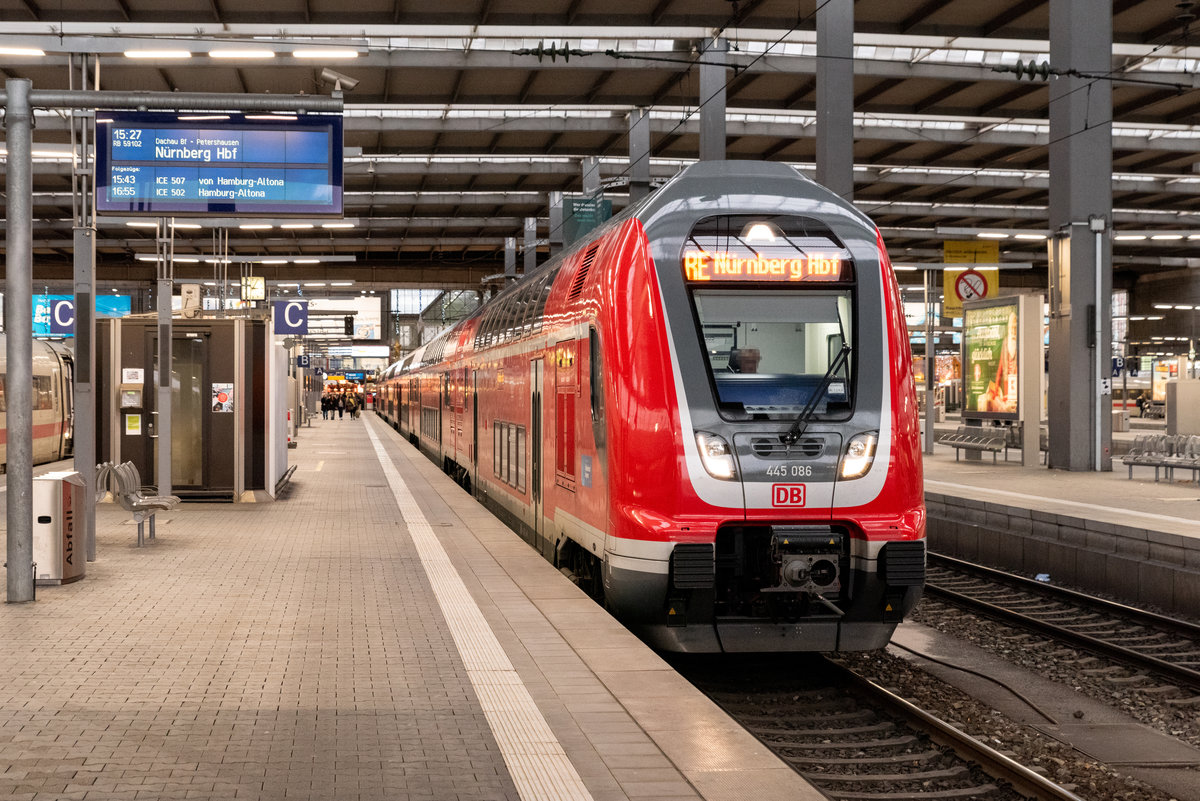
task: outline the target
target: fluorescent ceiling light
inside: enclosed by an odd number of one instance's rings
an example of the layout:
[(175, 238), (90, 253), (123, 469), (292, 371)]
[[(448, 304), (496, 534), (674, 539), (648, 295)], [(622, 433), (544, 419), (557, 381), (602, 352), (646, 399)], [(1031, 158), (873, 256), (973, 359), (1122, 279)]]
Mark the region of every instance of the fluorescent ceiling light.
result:
[(1113, 238), (1117, 241), (1139, 241), (1147, 239), (1146, 235), (1134, 234), (1128, 234), (1126, 235), (1118, 235)]
[(176, 263), (199, 263), (200, 259), (196, 257), (173, 257), (173, 261)]
[(262, 259), (259, 263), (266, 264), (284, 264), (288, 263), (288, 259)]
[(1169, 304), (1154, 304), (1155, 309), (1165, 310), (1169, 310), (1173, 308), (1173, 305)]
[(294, 259), (293, 262), (295, 264), (316, 264), (321, 262), (321, 259), (313, 258), (307, 258), (303, 259)]
[(354, 223), (344, 222), (339, 222), (335, 223), (325, 223), (320, 226), (324, 229), (349, 229), (355, 227)]
[(140, 254), (136, 256), (136, 260), (146, 262), (150, 262), (157, 261), (158, 257), (153, 254)]
[(346, 281), (342, 282), (331, 282), (329, 286), (351, 286), (355, 283), (352, 281)]
[(125, 57), (133, 59), (190, 59), (191, 53), (185, 50), (128, 50), (123, 53)]
[(217, 50), (209, 51), (208, 55), (213, 58), (224, 59), (264, 59), (275, 58), (275, 51), (260, 49), (229, 49), (227, 50)]
[(278, 283), (277, 286), (282, 287), (298, 287), (301, 285), (298, 283)]
[(187, 223), (172, 223), (172, 227), (177, 229), (192, 230), (197, 230), (202, 228), (201, 224)]
[(296, 50), (291, 53), (294, 58), (310, 59), (353, 59), (358, 57), (358, 53), (356, 50), (344, 48), (311, 48)]
[(915, 266), (893, 266), (893, 270), (896, 272), (914, 272), (919, 269)]
[(216, 286), (216, 282), (212, 281), (207, 281), (202, 283), (206, 286)]
[(244, 230), (269, 230), (273, 228), (273, 225), (269, 224), (264, 224), (255, 223), (251, 224), (242, 224), (238, 226), (239, 229)]
[(10, 46), (0, 46), (0, 55), (9, 56), (20, 56), (41, 57), (45, 57), (45, 53), (42, 49)]
[(213, 114), (207, 115), (178, 115), (177, 119), (181, 121), (195, 121), (218, 120), (225, 120), (229, 119), (229, 115)]
[(1010, 234), (998, 232), (979, 232), (975, 235), (979, 238), (992, 239), (1008, 239)]
[(157, 223), (148, 221), (130, 221), (125, 223), (128, 227), (143, 228), (157, 228)]
[(1155, 241), (1175, 241), (1183, 239), (1183, 235), (1177, 234), (1161, 234), (1157, 235), (1152, 235), (1150, 238)]
[(1015, 239), (1028, 240), (1046, 240), (1048, 236), (1044, 234), (1019, 233), (1015, 235)]
[(1173, 307), (1177, 310), (1193, 310), (1195, 306), (1189, 305), (1176, 305)]
[(308, 287), (324, 287), (326, 283), (322, 282), (307, 282), (302, 285)]
[(314, 227), (312, 223), (287, 223), (280, 225), (281, 229), (310, 229)]
[(297, 115), (278, 114), (272, 115), (247, 115), (244, 119), (257, 120), (275, 120), (294, 121), (298, 119)]

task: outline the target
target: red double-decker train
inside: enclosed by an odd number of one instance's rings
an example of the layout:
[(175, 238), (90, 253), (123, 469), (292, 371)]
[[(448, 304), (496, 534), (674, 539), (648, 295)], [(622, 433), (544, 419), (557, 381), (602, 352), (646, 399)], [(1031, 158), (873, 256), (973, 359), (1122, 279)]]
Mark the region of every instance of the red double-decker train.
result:
[(876, 226), (850, 205), (782, 163), (700, 162), (500, 293), (471, 315), (384, 372), (375, 406), (381, 416), (651, 645), (666, 650), (693, 652), (862, 650), (882, 647), (922, 593), (925, 563), (925, 515), (917, 412), (909, 346), (897, 283)]

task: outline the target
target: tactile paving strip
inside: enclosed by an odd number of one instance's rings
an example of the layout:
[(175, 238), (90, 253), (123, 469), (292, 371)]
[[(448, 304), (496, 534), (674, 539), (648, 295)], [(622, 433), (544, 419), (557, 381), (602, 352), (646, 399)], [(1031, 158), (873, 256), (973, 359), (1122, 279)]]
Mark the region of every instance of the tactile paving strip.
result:
[(366, 429), (420, 558), (491, 729), (522, 800), (553, 799), (557, 801), (591, 801), (591, 796), (518, 675), (415, 500), (369, 424)]

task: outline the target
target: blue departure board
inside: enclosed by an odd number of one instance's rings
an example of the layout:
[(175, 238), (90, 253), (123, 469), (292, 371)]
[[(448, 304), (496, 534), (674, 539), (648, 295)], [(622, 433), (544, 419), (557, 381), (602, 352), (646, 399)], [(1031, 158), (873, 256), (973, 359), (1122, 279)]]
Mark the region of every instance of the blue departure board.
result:
[(341, 216), (343, 212), (342, 117), (331, 115), (298, 115), (293, 119), (252, 119), (239, 115), (112, 112), (98, 111), (96, 125), (97, 160), (96, 212), (159, 216), (193, 215), (240, 216)]

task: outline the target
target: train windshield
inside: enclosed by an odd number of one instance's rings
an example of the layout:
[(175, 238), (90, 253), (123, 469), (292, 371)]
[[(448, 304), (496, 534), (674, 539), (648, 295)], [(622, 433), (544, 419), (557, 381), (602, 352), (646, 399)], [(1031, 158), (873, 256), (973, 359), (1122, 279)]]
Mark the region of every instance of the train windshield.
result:
[[(728, 416), (767, 419), (794, 419), (813, 397), (844, 344), (852, 346), (852, 300), (850, 290), (818, 292), (708, 289), (696, 290), (693, 295), (721, 411)], [(827, 391), (814, 410), (816, 415), (848, 413), (852, 400), (850, 359), (832, 375)]]

